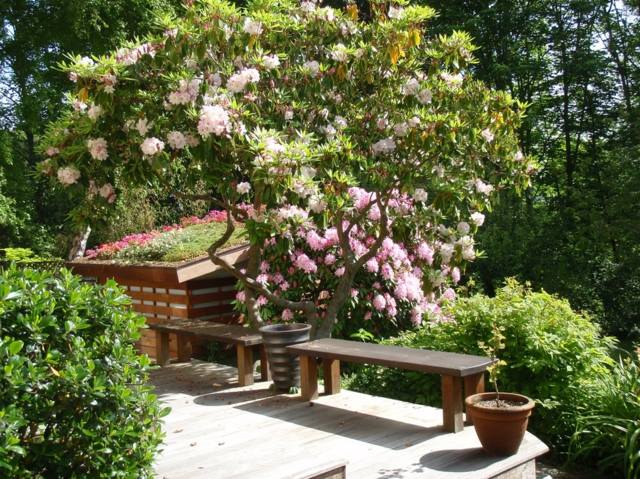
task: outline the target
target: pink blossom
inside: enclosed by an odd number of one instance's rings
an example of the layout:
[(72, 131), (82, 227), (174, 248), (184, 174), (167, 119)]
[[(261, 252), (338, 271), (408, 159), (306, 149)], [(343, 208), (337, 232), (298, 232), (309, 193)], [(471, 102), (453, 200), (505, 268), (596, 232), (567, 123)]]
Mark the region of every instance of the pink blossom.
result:
[(379, 270), (379, 266), (378, 262), (375, 257), (370, 259), (366, 262), (366, 267), (368, 272), (373, 273), (377, 273)]
[(295, 261), (295, 266), (307, 273), (315, 273), (317, 270), (317, 266), (314, 261), (310, 259), (307, 255), (303, 253), (298, 256)]
[(294, 316), (293, 312), (289, 309), (284, 309), (282, 312), (281, 317), (283, 321), (291, 321), (294, 317)]
[(335, 263), (336, 261), (336, 256), (330, 253), (326, 255), (324, 259), (324, 263), (327, 265), (331, 265)]
[(200, 111), (200, 117), (197, 128), (199, 133), (203, 138), (207, 138), (212, 133), (218, 136), (220, 136), (231, 131), (230, 119), (228, 114), (220, 105), (204, 105)]
[(260, 263), (260, 267), (259, 268), (262, 273), (266, 273), (269, 272), (270, 268), (269, 262), (265, 260), (264, 260)]
[(345, 268), (343, 267), (339, 267), (341, 268), (336, 269), (335, 274), (336, 277), (341, 277), (343, 276), (345, 272)]
[(317, 251), (323, 250), (326, 246), (326, 240), (322, 237), (314, 230), (309, 230), (306, 235), (306, 239), (307, 243), (312, 250)]
[(451, 272), (451, 277), (453, 282), (457, 284), (460, 280), (461, 276), (460, 270), (458, 267), (454, 267)]
[(236, 300), (240, 302), (244, 302), (245, 300), (245, 292), (243, 291), (238, 291), (236, 294)]
[(445, 300), (453, 300), (456, 298), (456, 294), (454, 290), (451, 288), (449, 288), (445, 290), (442, 295), (441, 298)]
[(373, 305), (376, 310), (381, 311), (385, 308), (387, 303), (385, 298), (383, 295), (379, 294), (374, 297), (373, 301)]

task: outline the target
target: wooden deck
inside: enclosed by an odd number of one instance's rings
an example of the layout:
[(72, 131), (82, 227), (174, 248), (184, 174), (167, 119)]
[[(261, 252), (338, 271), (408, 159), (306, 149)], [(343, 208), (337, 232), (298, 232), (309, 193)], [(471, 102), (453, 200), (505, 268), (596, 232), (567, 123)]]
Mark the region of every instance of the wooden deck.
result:
[(173, 409), (165, 419), (166, 443), (156, 462), (157, 478), (227, 478), (302, 479), (346, 462), (346, 478), (404, 479), (415, 478), (467, 478), (479, 479), (496, 477), (515, 479), (535, 477), (533, 459), (547, 451), (547, 447), (531, 434), (527, 434), (518, 454), (508, 458), (494, 458), (483, 455), (472, 426), (457, 434), (442, 433), (442, 410), (348, 391), (332, 396), (323, 396), (309, 404), (295, 395), (274, 394), (265, 382), (237, 388), (235, 368), (192, 360), (192, 363), (174, 364), (153, 372), (152, 381), (161, 400)]

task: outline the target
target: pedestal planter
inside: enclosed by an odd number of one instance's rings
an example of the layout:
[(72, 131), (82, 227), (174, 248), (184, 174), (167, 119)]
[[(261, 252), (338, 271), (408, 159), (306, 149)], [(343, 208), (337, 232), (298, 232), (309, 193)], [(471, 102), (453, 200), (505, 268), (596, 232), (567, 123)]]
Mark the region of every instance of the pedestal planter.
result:
[(513, 455), (517, 452), (526, 431), (529, 417), (535, 405), (534, 401), (525, 396), (512, 393), (500, 393), (500, 399), (511, 403), (518, 403), (518, 405), (492, 406), (487, 406), (479, 403), (483, 401), (491, 401), (496, 399), (497, 393), (482, 393), (467, 397), (465, 401), (467, 413), (472, 420), (478, 437), (486, 453), (493, 455), (504, 456)]
[(289, 354), (286, 350), (286, 347), (291, 345), (309, 341), (311, 326), (306, 324), (298, 323), (293, 323), (289, 324), (279, 324), (264, 326), (259, 330), (262, 334), (264, 348), (266, 351), (273, 381), (277, 390), (282, 391), (287, 391), (292, 387), (299, 387), (300, 383), (300, 361), (298, 356)]

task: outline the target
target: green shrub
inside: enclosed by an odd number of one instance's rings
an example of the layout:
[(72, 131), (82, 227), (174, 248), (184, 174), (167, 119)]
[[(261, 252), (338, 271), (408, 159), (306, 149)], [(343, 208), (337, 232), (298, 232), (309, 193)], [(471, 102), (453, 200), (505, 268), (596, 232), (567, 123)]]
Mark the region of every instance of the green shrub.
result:
[[(566, 301), (544, 292), (533, 292), (512, 280), (492, 298), (480, 295), (460, 299), (445, 310), (455, 321), (429, 325), (417, 331), (408, 332), (385, 343), (428, 349), (484, 355), (478, 342), (488, 342), (492, 335), (493, 322), (503, 329), (506, 347), (499, 356), (507, 363), (500, 375), (500, 390), (522, 393), (536, 399), (538, 404), (530, 424), (532, 430), (556, 447), (559, 452), (566, 450), (570, 437), (575, 429), (575, 401), (582, 398), (583, 390), (593, 390), (590, 386), (607, 372), (612, 363), (608, 353), (614, 343), (613, 339), (600, 337), (598, 327), (587, 316), (574, 312)], [(374, 394), (392, 397), (407, 401), (440, 406), (439, 378), (432, 375), (375, 367), (364, 367), (347, 380), (347, 387)]]
[(128, 299), (112, 281), (103, 287), (85, 284), (65, 269), (56, 274), (12, 267), (0, 273), (0, 364), (4, 365), (0, 373), (0, 477), (24, 478), (93, 477), (149, 477), (154, 454), (161, 440), (160, 418), (164, 413), (147, 385), (148, 358), (137, 354), (133, 345), (145, 320), (127, 308)]
[(570, 462), (577, 463), (585, 461), (596, 463), (601, 471), (630, 479), (640, 479), (640, 354), (635, 361), (630, 358), (620, 359), (610, 373), (603, 375), (600, 379), (585, 396), (586, 400), (577, 406), (577, 420), (576, 431), (572, 438), (569, 458)]

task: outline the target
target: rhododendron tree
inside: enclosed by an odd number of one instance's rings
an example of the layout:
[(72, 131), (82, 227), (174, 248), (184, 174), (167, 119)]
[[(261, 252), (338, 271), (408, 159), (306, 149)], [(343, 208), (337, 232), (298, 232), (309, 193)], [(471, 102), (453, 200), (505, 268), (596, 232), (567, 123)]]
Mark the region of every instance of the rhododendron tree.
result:
[[(439, 297), (453, 298), (449, 286), (459, 280), (464, 263), (477, 257), (472, 233), (481, 225), (496, 190), (507, 187), (523, 188), (534, 165), (519, 152), (515, 134), (524, 109), (505, 92), (493, 91), (469, 76), (473, 47), (468, 36), (460, 32), (429, 39), (427, 23), (435, 12), (427, 7), (371, 2), (371, 12), (360, 12), (354, 3), (339, 11), (316, 3), (258, 0), (241, 9), (220, 0), (188, 0), (180, 19), (165, 19), (162, 32), (139, 44), (127, 45), (105, 58), (77, 59), (64, 66), (78, 86), (68, 113), (50, 128), (41, 148), (48, 156), (41, 169), (79, 199), (74, 219), (83, 223), (108, 209), (121, 184), (163, 182), (177, 177), (187, 184), (204, 184), (203, 199), (228, 212), (226, 234), (212, 241), (209, 258), (242, 283), (241, 299), (252, 324), (277, 316), (284, 321), (302, 317), (313, 324), (316, 336), (329, 336), (339, 315), (391, 319), (404, 311), (416, 324), (438, 311)], [(247, 263), (240, 269), (216, 254), (238, 225), (243, 222), (249, 245)]]

